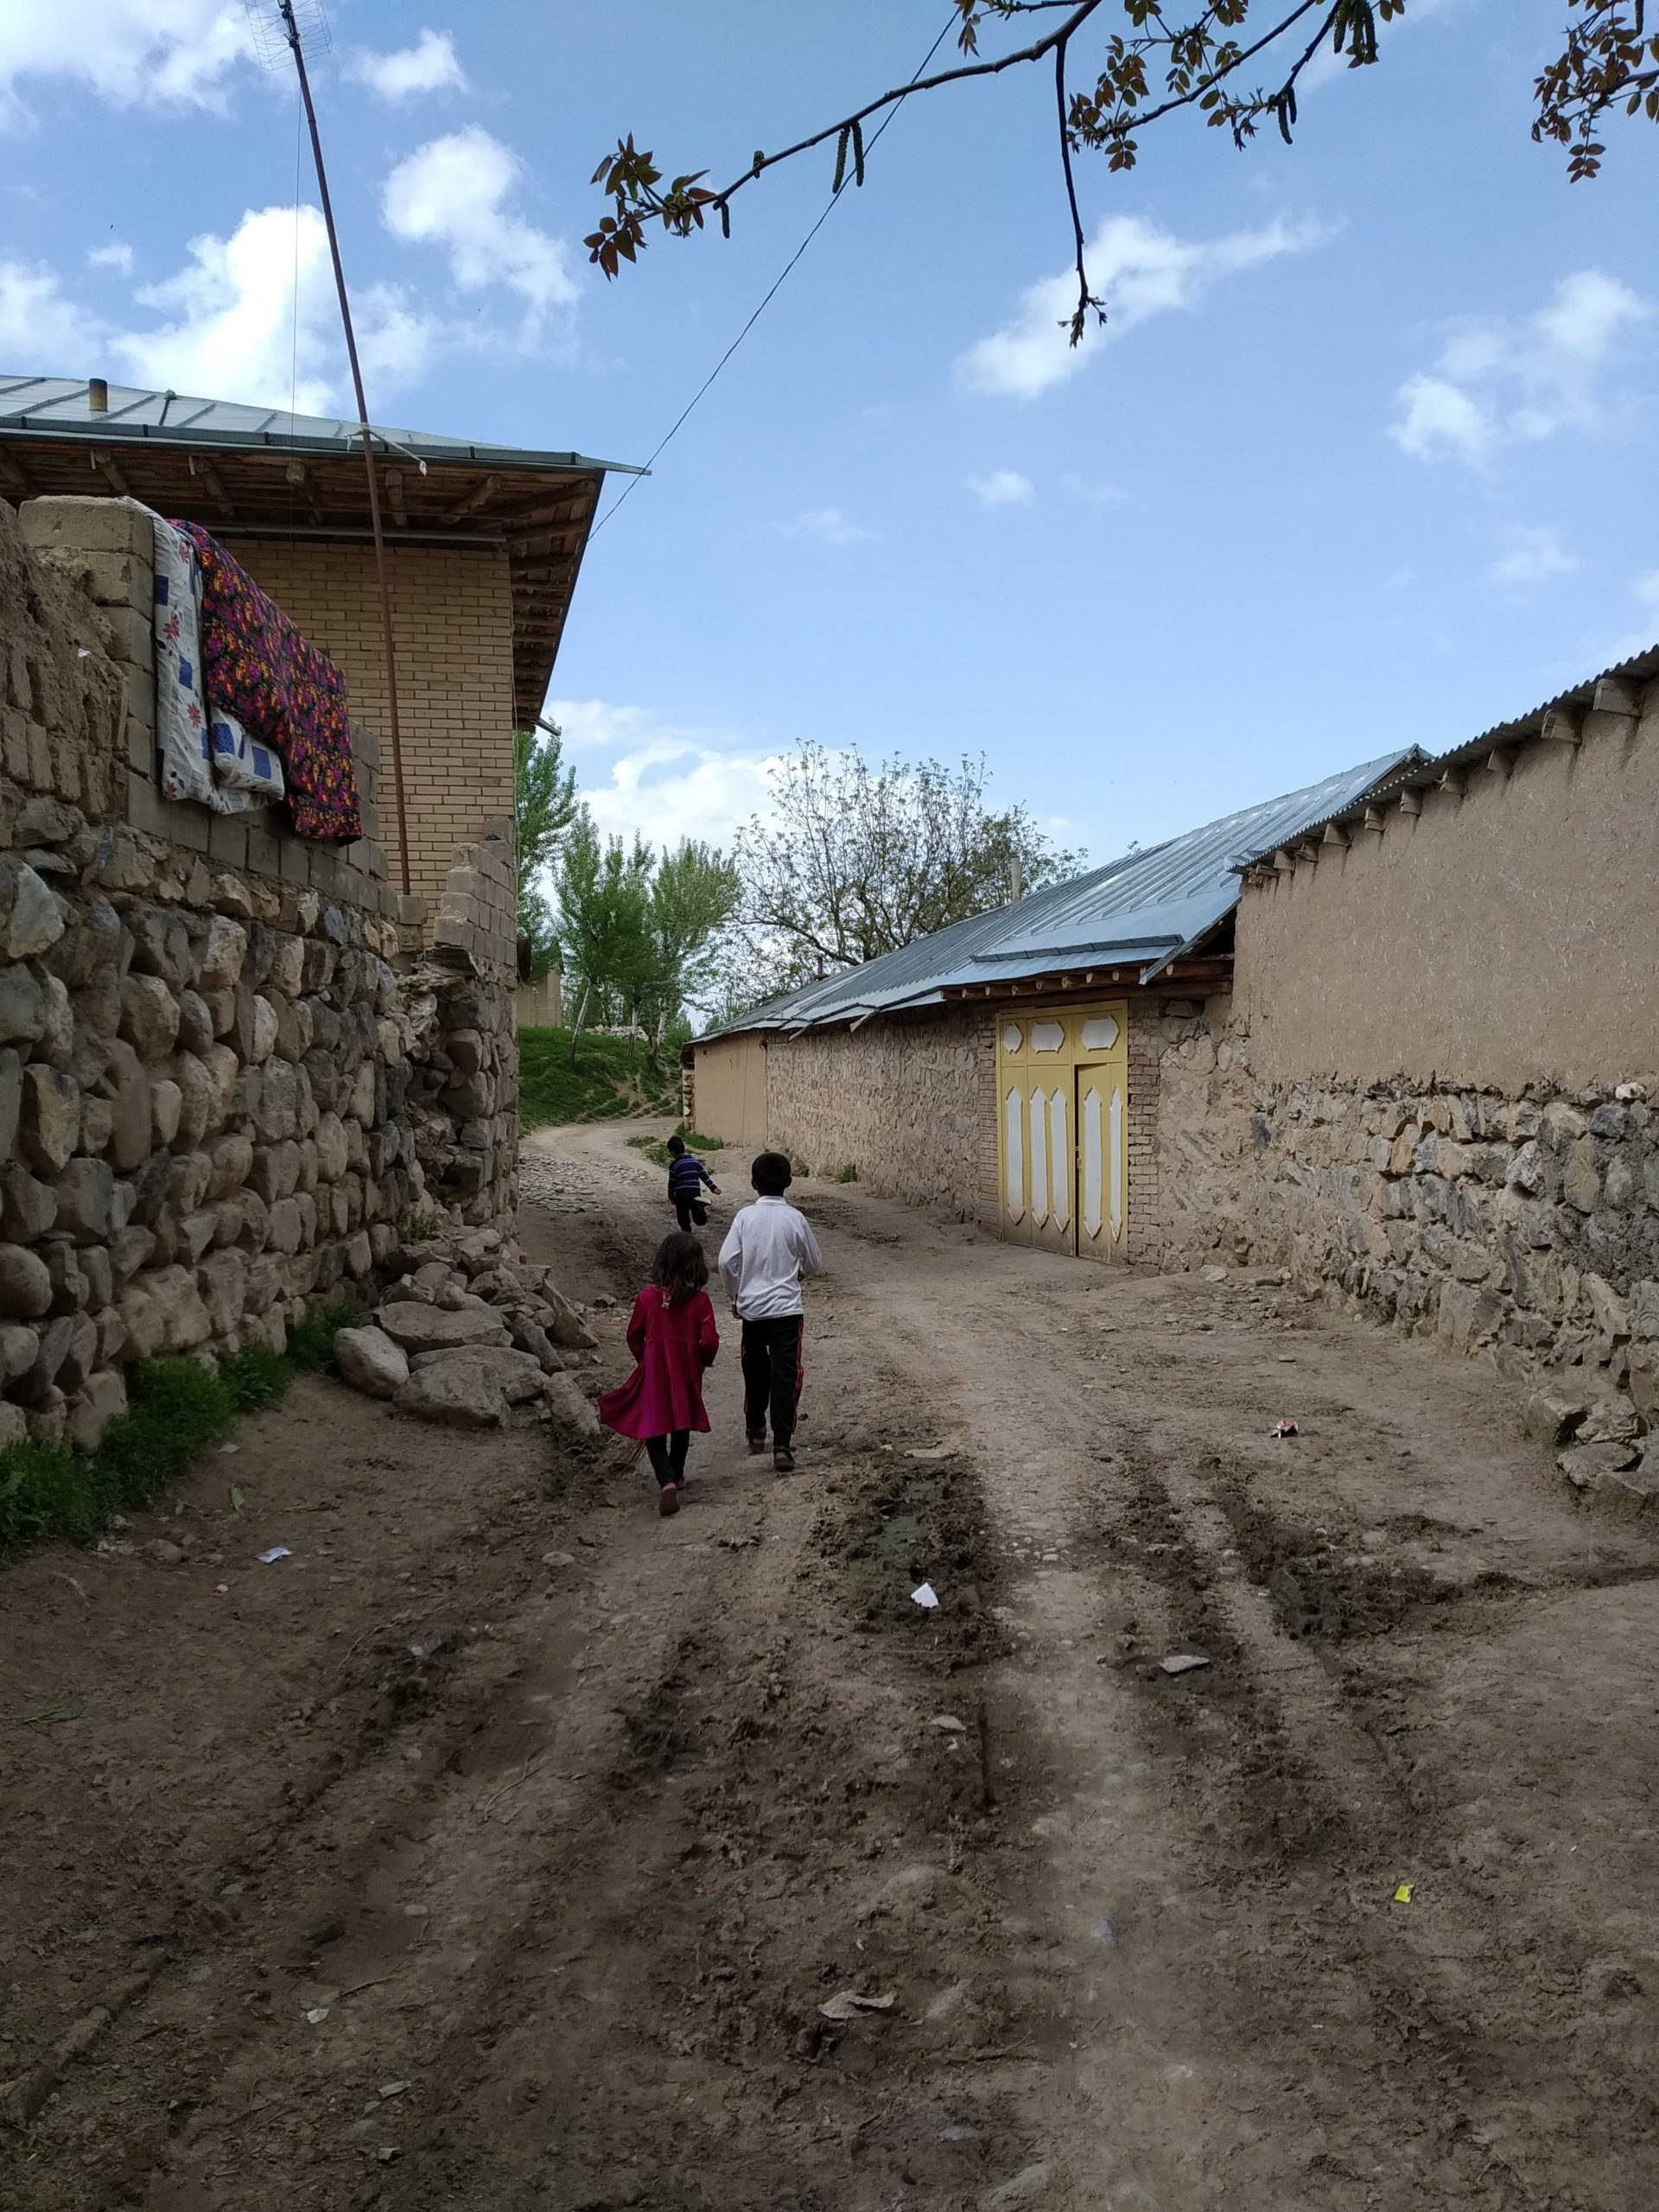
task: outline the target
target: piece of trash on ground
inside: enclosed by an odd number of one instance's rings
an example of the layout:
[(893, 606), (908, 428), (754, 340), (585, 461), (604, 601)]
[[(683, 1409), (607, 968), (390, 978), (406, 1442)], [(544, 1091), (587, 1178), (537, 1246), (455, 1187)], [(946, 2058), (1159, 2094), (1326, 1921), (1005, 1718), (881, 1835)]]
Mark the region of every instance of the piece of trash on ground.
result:
[(947, 1713), (941, 1713), (932, 1717), (930, 1724), (933, 1728), (950, 1732), (966, 1732), (966, 1724), (957, 1716)]
[(382, 2084), (378, 2091), (379, 2097), (385, 2101), (404, 2095), (411, 2086), (408, 2080), (398, 2080)]
[(818, 2006), (820, 2016), (833, 2022), (847, 2022), (867, 2013), (881, 2013), (893, 2010), (896, 1997), (890, 1992), (879, 1995), (870, 1995), (849, 1989), (838, 1993)]
[(1167, 1675), (1179, 1676), (1209, 1666), (1211, 1662), (1207, 1656), (1190, 1652), (1172, 1655), (1165, 1657), (1159, 1663), (1161, 1671)]
[(1282, 1439), (1300, 1435), (1298, 1422), (1293, 1418), (1283, 1418), (1279, 1421), (1270, 1433), (1275, 1439)]
[(292, 1555), (291, 1548), (279, 1544), (269, 1548), (257, 1555), (257, 1563), (270, 1564)]
[(1414, 1883), (1402, 1883), (1396, 1886), (1393, 1893), (1393, 1902), (1402, 1904), (1410, 1904), (1414, 1898)]
[(444, 1646), (442, 1635), (428, 1634), (410, 1640), (406, 1647), (410, 1654), (419, 1660), (426, 1660), (435, 1655)]
[(1094, 1929), (1095, 1939), (1103, 1946), (1110, 1947), (1115, 1945), (1116, 1938), (1115, 1929), (1110, 1918), (1102, 1918)]
[(239, 1452), (240, 1446), (234, 1443), (229, 1443), (219, 1446), (219, 1450), (222, 1456), (234, 1456)]
[(954, 1448), (947, 1444), (936, 1446), (910, 1449), (906, 1452), (905, 1457), (911, 1461), (931, 1462), (942, 1460), (950, 1455)]
[(28, 1718), (25, 1724), (32, 1726), (57, 1725), (74, 1720), (83, 1716), (86, 1709), (83, 1700), (73, 1698)]
[(229, 1495), (232, 1511), (239, 1515), (243, 1510), (245, 1500), (243, 1491), (239, 1485), (231, 1484)]
[(330, 2007), (324, 2005), (317, 2005), (308, 2010), (304, 2016), (307, 2022), (314, 2025), (321, 2024), (329, 2018)]
[(911, 1593), (912, 1602), (925, 1610), (937, 1609), (940, 1602), (931, 1584), (925, 1581)]

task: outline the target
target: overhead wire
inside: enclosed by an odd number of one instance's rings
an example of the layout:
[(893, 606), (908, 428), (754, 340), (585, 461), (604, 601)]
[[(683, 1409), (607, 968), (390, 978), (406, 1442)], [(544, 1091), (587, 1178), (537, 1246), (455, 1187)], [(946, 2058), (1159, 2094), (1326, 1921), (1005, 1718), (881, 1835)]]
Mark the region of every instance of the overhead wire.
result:
[[(844, 191), (855, 181), (850, 170), (835, 188), (828, 201), (779, 274), (695, 393), (648, 457), (640, 473), (632, 477), (606, 512), (596, 521), (590, 538), (598, 535), (644, 479), (726, 368), (823, 227)], [(954, 11), (912, 75), (912, 86), (922, 77), (947, 36), (961, 18), (958, 10)], [(871, 151), (905, 105), (902, 96), (887, 112), (871, 137), (868, 151)]]

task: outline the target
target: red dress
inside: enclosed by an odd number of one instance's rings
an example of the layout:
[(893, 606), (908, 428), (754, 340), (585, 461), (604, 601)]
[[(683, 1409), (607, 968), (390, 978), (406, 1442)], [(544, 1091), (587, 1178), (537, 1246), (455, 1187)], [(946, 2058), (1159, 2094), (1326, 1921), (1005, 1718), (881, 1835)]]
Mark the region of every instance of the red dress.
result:
[(672, 1306), (662, 1288), (650, 1285), (637, 1298), (627, 1330), (627, 1344), (638, 1363), (629, 1380), (600, 1396), (596, 1405), (601, 1421), (618, 1433), (640, 1442), (683, 1430), (709, 1431), (710, 1425), (702, 1401), (702, 1376), (718, 1354), (719, 1338), (711, 1302), (704, 1291)]

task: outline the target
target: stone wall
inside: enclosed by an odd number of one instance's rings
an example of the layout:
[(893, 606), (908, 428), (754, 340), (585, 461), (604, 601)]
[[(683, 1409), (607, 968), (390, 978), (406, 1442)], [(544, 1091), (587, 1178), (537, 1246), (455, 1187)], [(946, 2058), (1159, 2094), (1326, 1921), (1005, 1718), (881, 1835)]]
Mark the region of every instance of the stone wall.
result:
[(478, 1224), (511, 1212), (517, 1099), (510, 976), (461, 944), (403, 956), (398, 903), (369, 871), (269, 827), (274, 868), (219, 862), (206, 810), (159, 802), (161, 834), (138, 825), (128, 804), (138, 637), (134, 624), (112, 625), (92, 588), (115, 588), (137, 549), (106, 547), (101, 584), (80, 558), (38, 558), (0, 504), (0, 657), (7, 686), (0, 760), (0, 1442), (27, 1433), (90, 1446), (124, 1398), (122, 1369), (135, 1357), (262, 1340), (277, 1345), (306, 1301), (372, 1275), (391, 1255), (409, 1213), (447, 1209)]
[(1207, 1259), (1285, 1265), (1299, 1286), (1338, 1293), (1371, 1317), (1488, 1357), (1516, 1382), (1548, 1377), (1628, 1405), (1631, 1427), (1659, 1422), (1659, 1116), (1652, 1080), (1611, 1078), (1568, 1093), (1541, 1081), (1511, 1092), (1449, 1082), (1264, 1081), (1252, 1070), (1252, 1038), (1225, 998), (1166, 1020), (1160, 1076), (1162, 1258), (1188, 1267)]
[(772, 1042), (766, 1069), (770, 1141), (825, 1177), (855, 1166), (861, 1185), (912, 1204), (945, 1206), (963, 1220), (995, 1208), (995, 1036), (988, 1011), (952, 1008), (871, 1021), (857, 1031), (823, 1030)]

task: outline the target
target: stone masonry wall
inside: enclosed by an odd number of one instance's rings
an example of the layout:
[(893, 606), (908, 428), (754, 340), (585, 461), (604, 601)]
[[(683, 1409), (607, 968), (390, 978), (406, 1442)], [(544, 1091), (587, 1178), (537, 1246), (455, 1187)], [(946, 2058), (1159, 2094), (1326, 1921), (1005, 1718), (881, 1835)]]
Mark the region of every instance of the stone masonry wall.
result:
[(912, 1204), (948, 1206), (960, 1219), (977, 1218), (987, 1201), (995, 1208), (995, 1065), (992, 1027), (984, 1009), (950, 1011), (873, 1020), (856, 1031), (827, 1030), (773, 1041), (769, 1058), (768, 1105), (771, 1141), (825, 1177), (855, 1166), (861, 1182), (876, 1192)]
[(1188, 1267), (1207, 1258), (1283, 1264), (1303, 1287), (1337, 1291), (1374, 1318), (1488, 1357), (1514, 1381), (1554, 1377), (1627, 1405), (1631, 1429), (1659, 1424), (1659, 1084), (1650, 1071), (1566, 1092), (1544, 1083), (1510, 1091), (1440, 1082), (1260, 1081), (1251, 1071), (1249, 1035), (1224, 998), (1166, 1020), (1160, 1078), (1160, 1153), (1164, 1260)]
[[(273, 829), (276, 868), (220, 863), (200, 835), (206, 810), (167, 805), (161, 836), (137, 825), (119, 798), (129, 766), (137, 634), (116, 637), (80, 563), (37, 557), (0, 504), (0, 655), (6, 698), (0, 733), (0, 1443), (27, 1433), (90, 1446), (125, 1398), (121, 1370), (133, 1358), (263, 1340), (277, 1345), (307, 1300), (371, 1275), (391, 1255), (408, 1213), (446, 1208), (476, 1224), (511, 1211), (517, 1125), (510, 978), (460, 944), (403, 957), (397, 905), (366, 871)], [(136, 554), (105, 547), (105, 590)]]

